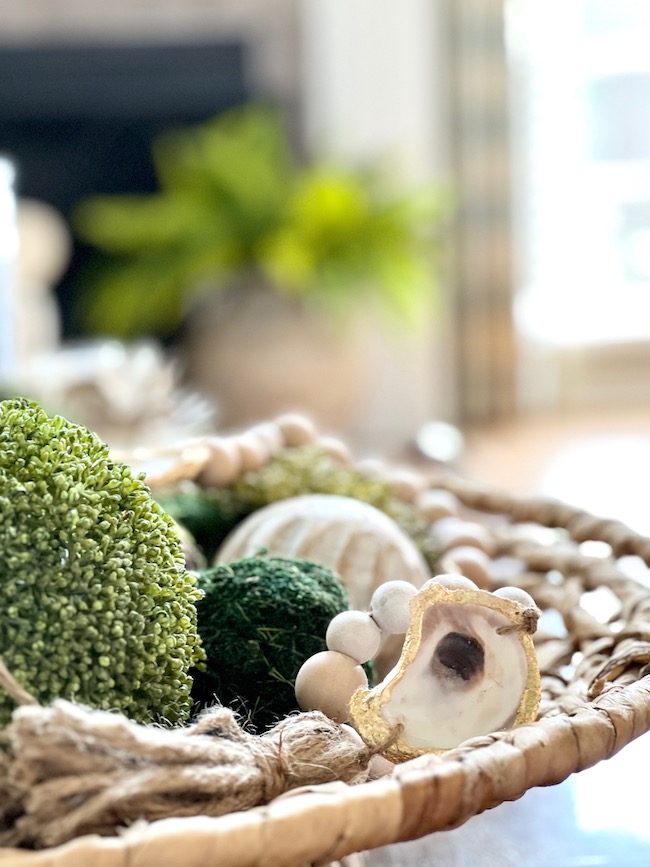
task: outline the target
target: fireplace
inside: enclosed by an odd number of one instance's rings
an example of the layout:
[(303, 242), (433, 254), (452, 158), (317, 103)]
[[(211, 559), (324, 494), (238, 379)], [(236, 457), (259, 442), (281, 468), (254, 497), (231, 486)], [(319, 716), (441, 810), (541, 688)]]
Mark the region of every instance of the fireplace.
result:
[[(200, 44), (66, 45), (1, 48), (0, 53), (0, 149), (16, 162), (18, 195), (42, 199), (57, 208), (68, 220), (81, 199), (96, 193), (146, 192), (155, 190), (155, 178), (150, 152), (151, 142), (158, 133), (175, 126), (200, 122), (248, 99), (245, 46), (237, 41)], [(70, 266), (56, 289), (66, 336), (75, 336), (71, 313), (77, 296), (79, 275), (91, 252), (76, 239)]]

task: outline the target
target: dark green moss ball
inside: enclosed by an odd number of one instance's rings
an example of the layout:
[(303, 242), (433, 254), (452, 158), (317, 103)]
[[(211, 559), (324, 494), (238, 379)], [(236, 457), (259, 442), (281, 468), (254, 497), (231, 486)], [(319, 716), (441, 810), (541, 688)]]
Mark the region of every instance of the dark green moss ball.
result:
[(198, 574), (199, 585), (206, 595), (198, 604), (198, 628), (207, 656), (206, 673), (196, 675), (194, 696), (200, 704), (214, 703), (215, 699), (239, 712), (258, 730), (264, 729), (297, 708), (294, 692), (294, 682), (300, 667), (307, 658), (325, 649), (325, 633), (330, 620), (348, 607), (347, 595), (339, 576), (330, 569), (312, 561), (260, 556), (221, 565)]

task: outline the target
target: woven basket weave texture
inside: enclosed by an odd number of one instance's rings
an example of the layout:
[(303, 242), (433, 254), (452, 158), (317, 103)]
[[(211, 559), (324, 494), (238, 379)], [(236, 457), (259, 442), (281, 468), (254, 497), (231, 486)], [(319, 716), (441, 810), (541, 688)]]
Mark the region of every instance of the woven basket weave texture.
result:
[[(490, 533), (493, 563), (523, 562), (525, 568), (503, 580), (495, 568), (491, 590), (503, 583), (516, 583), (531, 594), (544, 611), (555, 611), (564, 629), (545, 631), (543, 619), (535, 642), (542, 676), (542, 702), (536, 723), (475, 739), (441, 756), (427, 755), (398, 765), (390, 776), (353, 786), (335, 782), (289, 792), (265, 806), (216, 818), (202, 816), (138, 823), (115, 837), (84, 836), (56, 848), (39, 851), (0, 849), (0, 865), (15, 867), (141, 867), (158, 864), (167, 867), (287, 867), (331, 863), (354, 853), (456, 827), (475, 814), (521, 796), (531, 787), (551, 785), (608, 757), (650, 729), (650, 585), (630, 577), (621, 558), (632, 557), (650, 567), (650, 540), (615, 520), (601, 518), (566, 504), (545, 499), (517, 497), (479, 485), (447, 471), (417, 471), (406, 487), (403, 474), (395, 473), (395, 491), (412, 500), (430, 489), (452, 492), (470, 520), (481, 523)], [(595, 590), (608, 596), (611, 610), (606, 618), (595, 617), (590, 604)], [(179, 455), (175, 473), (177, 478), (190, 471)], [(193, 477), (200, 478), (201, 461), (190, 464)]]

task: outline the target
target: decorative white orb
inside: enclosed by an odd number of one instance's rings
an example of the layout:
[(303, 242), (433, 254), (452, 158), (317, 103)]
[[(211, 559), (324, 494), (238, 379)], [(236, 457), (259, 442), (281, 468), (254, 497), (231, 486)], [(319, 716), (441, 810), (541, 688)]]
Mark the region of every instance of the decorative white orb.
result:
[(433, 577), (424, 585), (422, 589), (432, 584), (438, 584), (443, 586), (449, 590), (479, 590), (478, 586), (470, 579), (464, 575), (453, 573), (445, 573)]
[(409, 624), (410, 616), (409, 601), (417, 592), (415, 587), (408, 582), (396, 580), (387, 582), (379, 586), (372, 596), (370, 607), (371, 617), (382, 631), (389, 634), (401, 634), (407, 631)]
[(226, 538), (217, 552), (216, 563), (220, 564), (254, 555), (265, 548), (270, 556), (312, 560), (333, 569), (342, 579), (347, 589), (350, 608), (367, 611), (373, 591), (380, 585), (397, 577), (418, 587), (431, 575), (423, 556), (413, 541), (392, 518), (373, 506), (351, 497), (329, 494), (305, 494), (277, 501), (254, 512), (241, 522)]
[(327, 648), (332, 651), (337, 651), (353, 658), (359, 663), (366, 663), (375, 656), (379, 649), (382, 636), (380, 628), (368, 613), (360, 611), (344, 611), (334, 617), (330, 623), (326, 632), (326, 640)]
[(319, 710), (336, 722), (345, 723), (349, 718), (349, 700), (357, 689), (368, 686), (368, 681), (364, 670), (354, 659), (342, 653), (327, 650), (310, 657), (299, 670), (295, 683), (295, 693), (299, 707), (304, 711)]
[(514, 602), (525, 608), (538, 608), (538, 607), (532, 596), (524, 590), (518, 587), (512, 586), (504, 586), (494, 591), (494, 595)]

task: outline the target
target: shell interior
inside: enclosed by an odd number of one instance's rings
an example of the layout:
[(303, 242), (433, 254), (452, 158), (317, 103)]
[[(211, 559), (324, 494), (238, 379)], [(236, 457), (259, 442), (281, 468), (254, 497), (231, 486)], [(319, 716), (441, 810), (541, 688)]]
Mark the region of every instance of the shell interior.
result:
[(361, 690), (353, 696), (350, 709), (352, 720), (366, 741), (376, 746), (396, 738), (390, 736), (400, 727), (397, 743), (384, 753), (393, 760), (402, 760), (424, 752), (441, 752), (457, 746), (470, 738), (509, 728), (535, 718), (539, 699), (539, 671), (531, 637), (517, 629), (522, 609), (514, 602), (496, 597), (486, 591), (448, 590), (439, 586), (428, 586), (411, 599), (411, 623), (399, 663), (378, 686), (371, 690)]

